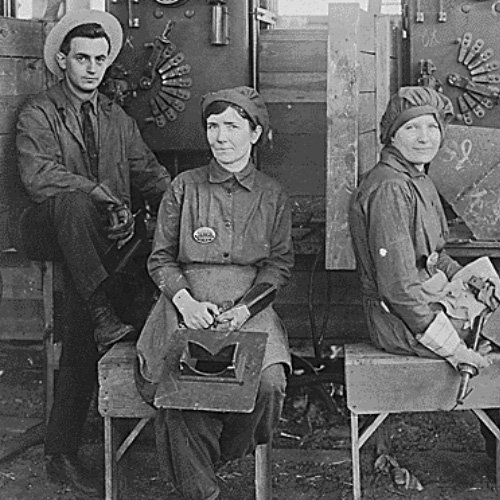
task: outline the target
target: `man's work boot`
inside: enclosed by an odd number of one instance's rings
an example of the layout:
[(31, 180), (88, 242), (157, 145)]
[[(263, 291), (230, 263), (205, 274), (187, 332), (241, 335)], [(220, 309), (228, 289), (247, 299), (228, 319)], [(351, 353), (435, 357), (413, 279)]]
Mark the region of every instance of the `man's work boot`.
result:
[(115, 313), (110, 302), (102, 288), (98, 288), (90, 298), (88, 302), (89, 310), (94, 323), (94, 338), (99, 351), (102, 352), (135, 330), (133, 326), (122, 322)]
[(47, 457), (46, 468), (46, 472), (49, 480), (54, 483), (65, 484), (71, 487), (76, 491), (85, 495), (85, 498), (97, 498), (101, 497), (103, 488), (101, 484), (93, 478), (89, 472), (85, 468), (76, 455), (62, 454), (56, 454)]

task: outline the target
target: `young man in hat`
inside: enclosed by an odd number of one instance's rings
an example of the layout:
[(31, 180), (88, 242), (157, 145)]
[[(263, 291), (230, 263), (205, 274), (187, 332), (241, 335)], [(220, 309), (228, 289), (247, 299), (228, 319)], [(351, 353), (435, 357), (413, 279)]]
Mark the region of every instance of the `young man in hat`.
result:
[(17, 126), (17, 142), (18, 162), (21, 179), (33, 203), (22, 217), (21, 231), (26, 250), (32, 258), (47, 259), (56, 256), (61, 258), (79, 298), (78, 315), (83, 309), (92, 321), (92, 328), (63, 332), (63, 349), (57, 387), (46, 436), (45, 451), (48, 457), (47, 470), (50, 479), (66, 482), (87, 495), (97, 492), (97, 488), (78, 460), (79, 440), (96, 380), (97, 353), (104, 350), (133, 331), (133, 327), (122, 322), (111, 305), (111, 274), (105, 256), (111, 247), (125, 245), (134, 235), (135, 226), (131, 203), (133, 186), (155, 210), (170, 182), (170, 176), (143, 141), (135, 122), (119, 106), (97, 91), (106, 71), (121, 49), (123, 33), (118, 20), (109, 13), (93, 10), (71, 11), (58, 22), (48, 35), (44, 49), (45, 64), (61, 82), (37, 96), (21, 110)]

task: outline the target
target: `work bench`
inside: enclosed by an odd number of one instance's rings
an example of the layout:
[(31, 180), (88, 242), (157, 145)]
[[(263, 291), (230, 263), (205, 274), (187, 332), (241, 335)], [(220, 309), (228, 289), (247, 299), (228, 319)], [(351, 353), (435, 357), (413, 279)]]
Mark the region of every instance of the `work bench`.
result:
[[(370, 345), (362, 343), (345, 345), (345, 370), (347, 405), (350, 412), (353, 488), (353, 500), (361, 500), (360, 449), (391, 413), (471, 410), (496, 437), (496, 481), (497, 495), (500, 495), (500, 430), (483, 410), (500, 407), (500, 363), (495, 363), (472, 378), (469, 384), (469, 393), (462, 405), (457, 406), (456, 401), (461, 377), (446, 361), (439, 359), (420, 358), (415, 356), (394, 355), (381, 351)], [(362, 415), (374, 415), (375, 419), (360, 432), (359, 420)]]

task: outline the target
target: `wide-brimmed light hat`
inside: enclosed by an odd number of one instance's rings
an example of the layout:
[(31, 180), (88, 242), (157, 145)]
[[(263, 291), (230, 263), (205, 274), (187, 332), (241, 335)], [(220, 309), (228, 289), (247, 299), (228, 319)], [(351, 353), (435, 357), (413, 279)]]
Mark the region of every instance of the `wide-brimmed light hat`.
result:
[(96, 23), (101, 25), (109, 37), (111, 44), (109, 57), (107, 62), (109, 66), (116, 58), (122, 47), (123, 35), (123, 30), (117, 18), (111, 14), (103, 11), (91, 9), (83, 9), (71, 11), (67, 14), (52, 28), (47, 37), (44, 48), (44, 57), (45, 63), (49, 70), (55, 75), (60, 78), (64, 78), (64, 73), (60, 68), (56, 60), (56, 55), (60, 50), (61, 44), (68, 33), (77, 26), (90, 23)]

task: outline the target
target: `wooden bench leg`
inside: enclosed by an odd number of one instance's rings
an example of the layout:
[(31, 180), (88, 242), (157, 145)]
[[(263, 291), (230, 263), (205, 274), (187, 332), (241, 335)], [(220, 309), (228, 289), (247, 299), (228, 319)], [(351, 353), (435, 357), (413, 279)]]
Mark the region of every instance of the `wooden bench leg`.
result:
[(352, 464), (353, 488), (353, 500), (361, 500), (361, 487), (360, 464), (360, 450), (371, 436), (384, 421), (388, 417), (388, 413), (380, 413), (371, 424), (359, 436), (359, 416), (351, 411), (351, 442)]
[(360, 467), (360, 456), (359, 433), (359, 419), (358, 415), (351, 412), (351, 442), (352, 464), (353, 495), (353, 500), (360, 500), (361, 498)]
[(141, 418), (130, 433), (120, 442), (121, 438), (116, 427), (116, 421), (114, 424), (112, 417), (104, 416), (105, 448), (105, 500), (118, 500), (120, 497), (120, 486), (125, 487), (126, 483), (127, 475), (122, 473), (120, 466), (125, 460), (125, 453), (141, 432), (152, 417), (147, 417)]
[(256, 500), (272, 500), (272, 461), (271, 459), (272, 447), (271, 443), (267, 444), (257, 445), (255, 453), (255, 478)]
[(113, 434), (113, 423), (111, 417), (104, 417), (105, 447), (105, 500), (118, 500), (118, 494), (117, 487), (118, 483), (116, 475), (117, 470), (115, 437)]
[(484, 410), (476, 409), (472, 409), (473, 412), (482, 423), (492, 432), (496, 439), (496, 487), (497, 495), (500, 495), (500, 430), (496, 424), (490, 418), (485, 412)]

